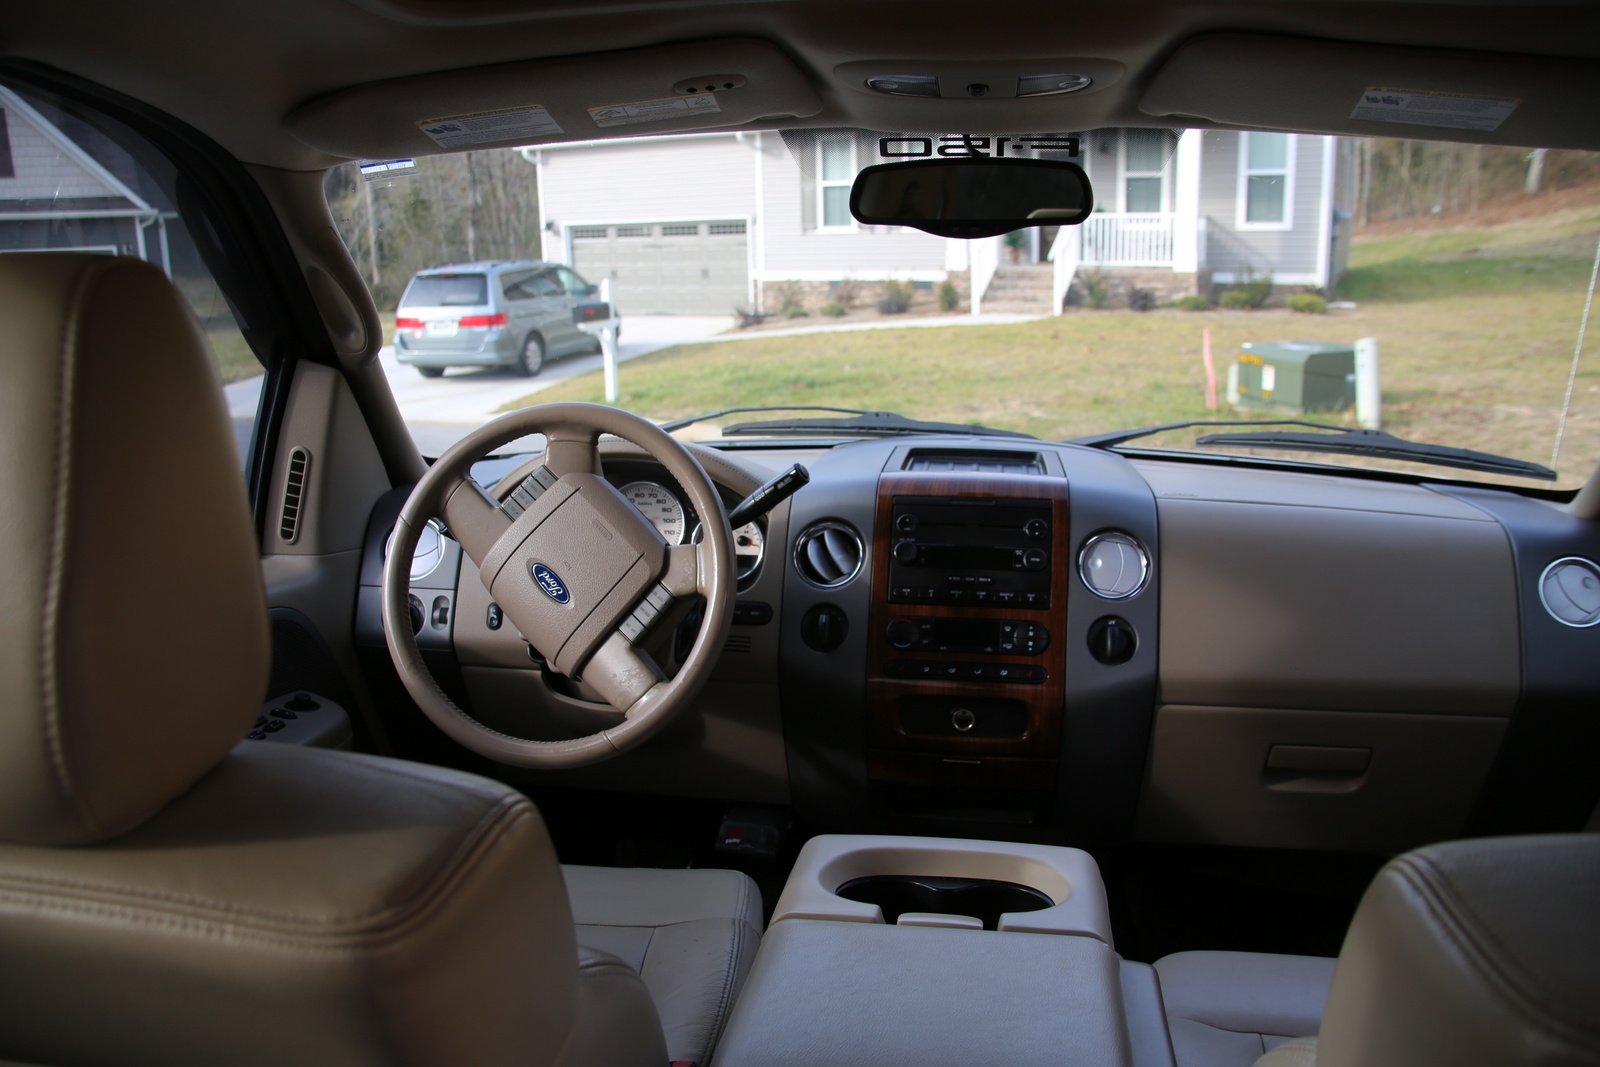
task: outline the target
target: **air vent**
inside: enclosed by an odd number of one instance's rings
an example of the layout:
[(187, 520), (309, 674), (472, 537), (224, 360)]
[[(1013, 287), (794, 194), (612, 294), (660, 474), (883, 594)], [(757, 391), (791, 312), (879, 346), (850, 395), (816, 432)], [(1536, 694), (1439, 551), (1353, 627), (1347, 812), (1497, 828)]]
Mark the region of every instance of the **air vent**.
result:
[(725, 640), (724, 652), (731, 653), (751, 653), (753, 649), (753, 637), (749, 635), (731, 635)]
[(990, 450), (913, 450), (908, 457), (904, 469), (910, 471), (936, 473), (974, 472), (1012, 474), (1044, 474), (1045, 468), (1042, 458), (1034, 452)]
[(295, 447), (290, 451), (285, 478), (284, 496), (280, 524), (280, 538), (286, 543), (294, 543), (298, 536), (302, 508), (311, 458), (309, 452), (302, 447)]
[(830, 522), (817, 523), (802, 532), (796, 542), (795, 563), (801, 575), (809, 582), (821, 588), (833, 588), (847, 583), (860, 571), (864, 557), (864, 549), (861, 537), (853, 528), (842, 522)]

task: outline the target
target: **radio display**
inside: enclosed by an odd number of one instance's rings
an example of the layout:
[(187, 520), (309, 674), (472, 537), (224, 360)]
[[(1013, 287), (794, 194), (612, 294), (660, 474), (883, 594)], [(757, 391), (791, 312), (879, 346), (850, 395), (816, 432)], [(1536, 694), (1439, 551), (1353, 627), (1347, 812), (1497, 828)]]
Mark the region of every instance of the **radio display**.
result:
[(999, 644), (999, 622), (988, 619), (942, 618), (936, 621), (936, 638), (939, 643), (964, 648), (979, 648)]
[(1013, 570), (1014, 551), (1010, 548), (969, 545), (933, 545), (925, 544), (920, 546), (920, 562), (922, 566), (958, 569), (983, 570)]

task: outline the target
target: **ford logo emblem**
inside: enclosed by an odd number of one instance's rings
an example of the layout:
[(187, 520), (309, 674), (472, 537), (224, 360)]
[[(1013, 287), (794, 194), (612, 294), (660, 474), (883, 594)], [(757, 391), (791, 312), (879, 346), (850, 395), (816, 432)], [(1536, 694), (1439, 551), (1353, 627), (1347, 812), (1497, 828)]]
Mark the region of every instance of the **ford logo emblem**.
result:
[(532, 576), (543, 592), (558, 604), (568, 604), (570, 597), (569, 591), (558, 575), (543, 564), (535, 563), (532, 568)]

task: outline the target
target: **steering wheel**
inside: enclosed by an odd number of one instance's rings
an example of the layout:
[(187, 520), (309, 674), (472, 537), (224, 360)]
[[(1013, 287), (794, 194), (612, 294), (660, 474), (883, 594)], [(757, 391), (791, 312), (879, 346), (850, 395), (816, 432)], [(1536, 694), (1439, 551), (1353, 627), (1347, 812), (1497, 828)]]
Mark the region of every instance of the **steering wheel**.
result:
[[(722, 499), (701, 465), (680, 443), (645, 419), (614, 408), (586, 403), (555, 403), (525, 408), (486, 424), (451, 447), (419, 481), (401, 511), (384, 567), (382, 615), (386, 640), (400, 677), (413, 699), (435, 724), (458, 743), (496, 761), (525, 767), (558, 768), (586, 765), (612, 757), (650, 738), (692, 700), (711, 673), (730, 627), (736, 583), (732, 537)], [(420, 532), (431, 518), (440, 518), (473, 563), (496, 604), (552, 669), (587, 684), (624, 717), (619, 724), (590, 735), (556, 742), (514, 738), (472, 719), (443, 692), (419, 655), (409, 608), (409, 569)], [(678, 481), (703, 520), (700, 542), (670, 547), (649, 521), (601, 475), (597, 441), (603, 433), (618, 436), (642, 448)], [(698, 594), (705, 599), (704, 619), (676, 675), (669, 680), (637, 643), (674, 600)], [(469, 476), (471, 465), (496, 447), (532, 433), (543, 433), (549, 442), (543, 461), (501, 503), (493, 499)]]

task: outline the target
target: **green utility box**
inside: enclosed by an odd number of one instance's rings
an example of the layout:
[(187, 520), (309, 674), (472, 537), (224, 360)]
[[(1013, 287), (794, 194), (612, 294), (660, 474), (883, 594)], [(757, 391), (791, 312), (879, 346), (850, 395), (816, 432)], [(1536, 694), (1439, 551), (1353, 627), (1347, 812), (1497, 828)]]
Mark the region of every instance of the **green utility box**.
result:
[(1353, 345), (1314, 341), (1293, 341), (1269, 343), (1245, 343), (1229, 371), (1228, 396), (1233, 406), (1300, 414), (1343, 410), (1355, 404), (1355, 351)]

